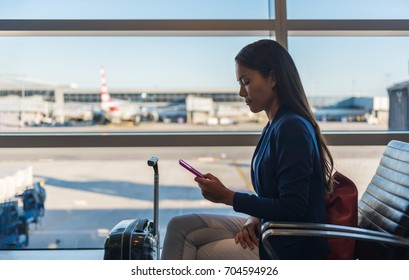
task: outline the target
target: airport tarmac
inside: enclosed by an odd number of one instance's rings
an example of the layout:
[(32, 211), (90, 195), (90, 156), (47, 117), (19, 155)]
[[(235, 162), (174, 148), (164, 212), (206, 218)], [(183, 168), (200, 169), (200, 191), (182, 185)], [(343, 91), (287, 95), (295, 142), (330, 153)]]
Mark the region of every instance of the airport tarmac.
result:
[[(199, 189), (193, 180), (194, 176), (178, 165), (178, 159), (182, 158), (204, 173), (209, 172), (219, 177), (224, 184), (236, 191), (252, 193), (252, 187), (250, 181), (250, 161), (254, 147), (216, 147), (202, 148), (187, 147), (182, 149), (177, 148), (91, 148), (31, 149), (1, 149), (0, 166), (33, 166), (34, 176), (45, 178), (47, 195), (45, 215), (39, 225), (30, 225), (30, 248), (102, 248), (105, 237), (111, 228), (121, 220), (139, 217), (153, 217), (153, 169), (147, 165), (147, 160), (153, 155), (159, 157), (160, 187), (160, 232), (163, 240), (168, 222), (173, 216), (189, 213), (209, 213), (238, 215), (229, 207), (203, 200)], [(384, 147), (370, 146), (366, 147), (331, 147), (337, 169), (353, 179), (362, 194), (375, 171)]]

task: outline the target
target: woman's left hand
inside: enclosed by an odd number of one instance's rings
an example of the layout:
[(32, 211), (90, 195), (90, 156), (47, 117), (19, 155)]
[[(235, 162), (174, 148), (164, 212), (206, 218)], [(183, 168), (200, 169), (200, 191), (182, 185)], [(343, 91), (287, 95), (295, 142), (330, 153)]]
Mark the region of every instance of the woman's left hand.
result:
[(245, 249), (248, 247), (252, 250), (259, 246), (259, 237), (258, 239), (260, 224), (260, 219), (255, 217), (250, 216), (242, 227), (239, 233), (236, 235), (235, 240), (236, 244), (238, 243)]
[(233, 203), (234, 192), (224, 186), (222, 182), (212, 174), (208, 173), (204, 175), (205, 178), (196, 177), (195, 180), (198, 184), (201, 189), (202, 194), (204, 198), (210, 201), (217, 203), (223, 203), (228, 205), (232, 205)]

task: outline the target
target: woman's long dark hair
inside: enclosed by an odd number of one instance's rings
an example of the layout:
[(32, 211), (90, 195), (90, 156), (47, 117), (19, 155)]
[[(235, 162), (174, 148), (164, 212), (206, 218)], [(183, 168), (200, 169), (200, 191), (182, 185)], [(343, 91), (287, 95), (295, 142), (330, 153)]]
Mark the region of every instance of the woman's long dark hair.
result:
[(246, 46), (239, 52), (235, 58), (236, 63), (242, 66), (258, 71), (266, 78), (272, 73), (276, 80), (276, 92), (282, 105), (286, 105), (294, 112), (300, 115), (309, 121), (312, 125), (314, 129), (318, 144), (321, 162), (325, 178), (325, 190), (327, 194), (332, 192), (333, 181), (332, 177), (333, 167), (333, 159), (325, 140), (321, 134), (319, 126), (311, 110), (296, 67), (293, 60), (285, 48), (275, 41), (264, 39), (253, 43)]

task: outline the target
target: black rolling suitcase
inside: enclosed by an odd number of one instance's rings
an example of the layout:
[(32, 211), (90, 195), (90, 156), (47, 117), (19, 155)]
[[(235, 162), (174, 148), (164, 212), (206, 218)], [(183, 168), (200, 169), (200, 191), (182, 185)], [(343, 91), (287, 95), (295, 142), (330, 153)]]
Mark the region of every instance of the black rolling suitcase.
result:
[(121, 221), (113, 228), (105, 239), (104, 248), (104, 260), (150, 260), (159, 259), (159, 246), (158, 215), (159, 176), (158, 169), (158, 158), (153, 157), (148, 161), (148, 165), (153, 167), (154, 171), (154, 217), (153, 221), (146, 218), (140, 218), (125, 220)]

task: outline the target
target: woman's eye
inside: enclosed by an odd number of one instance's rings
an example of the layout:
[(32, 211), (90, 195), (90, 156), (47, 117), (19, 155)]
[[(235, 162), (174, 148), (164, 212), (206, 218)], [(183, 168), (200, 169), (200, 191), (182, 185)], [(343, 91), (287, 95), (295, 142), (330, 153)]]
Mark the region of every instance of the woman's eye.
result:
[(242, 79), (241, 82), (243, 85), (247, 85), (251, 82), (250, 81), (246, 79)]

